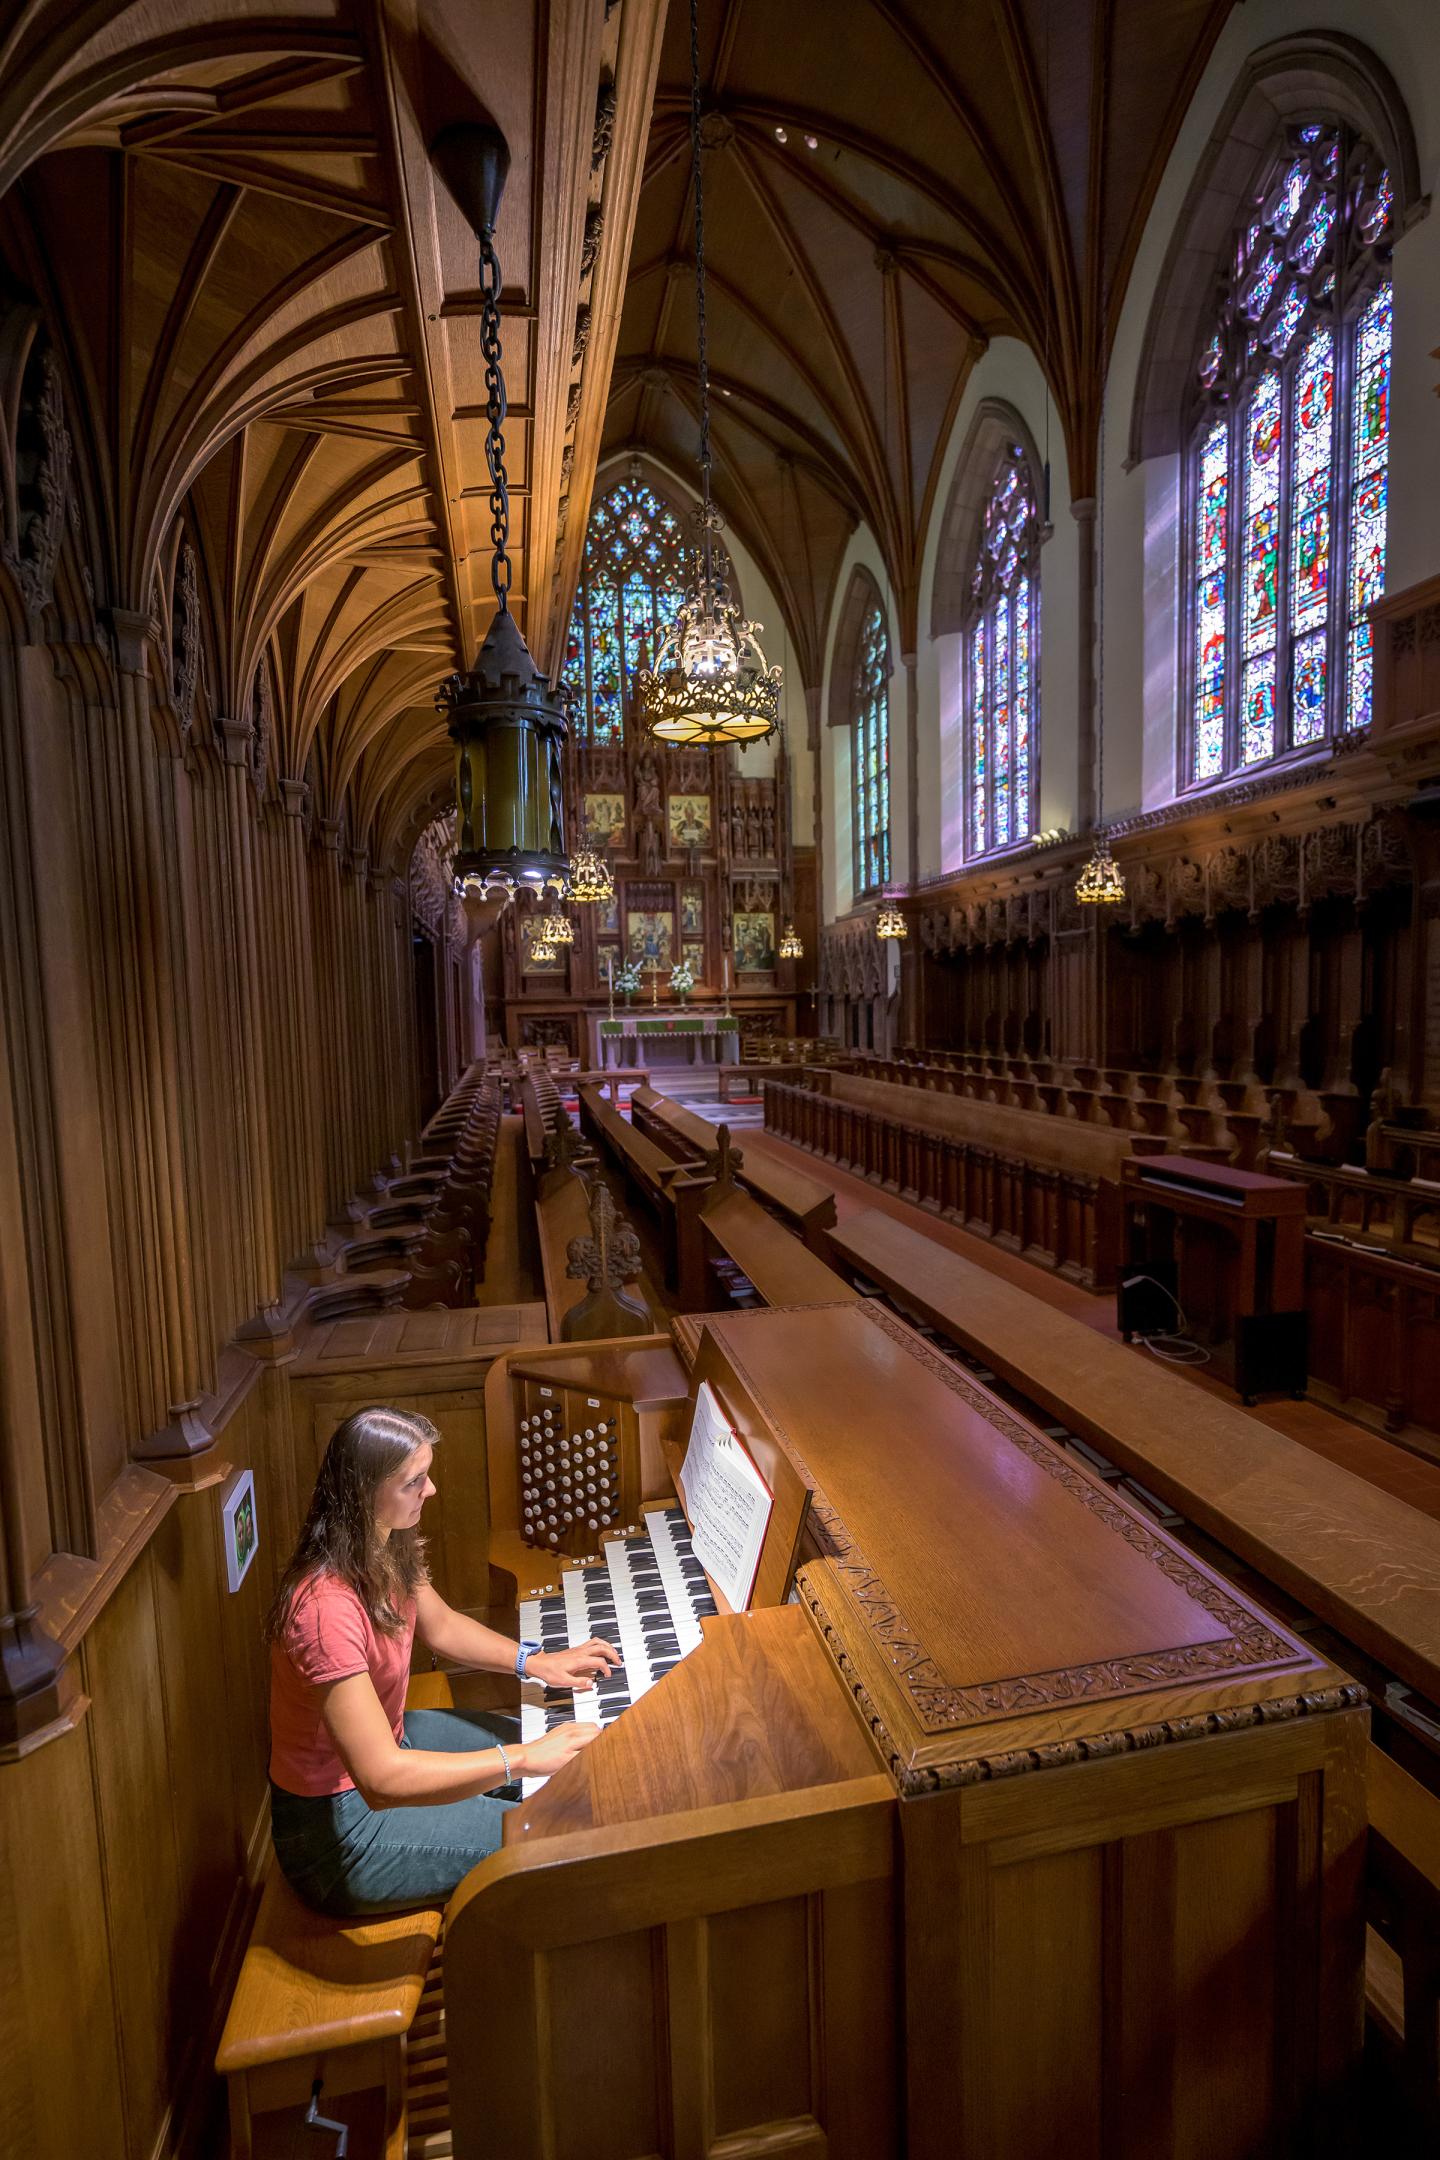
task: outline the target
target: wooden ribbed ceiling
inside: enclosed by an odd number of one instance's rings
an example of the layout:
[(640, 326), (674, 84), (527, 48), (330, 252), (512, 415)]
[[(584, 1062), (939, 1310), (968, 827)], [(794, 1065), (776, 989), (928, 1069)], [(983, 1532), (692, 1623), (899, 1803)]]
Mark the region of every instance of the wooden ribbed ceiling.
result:
[[(905, 643), (915, 644), (919, 554), (947, 436), (970, 369), (992, 337), (1013, 333), (1045, 356), (1076, 497), (1093, 489), (1095, 423), (1104, 354), (1155, 183), (1232, 0), (830, 0), (823, 7), (744, 0), (701, 0), (706, 236), (717, 497), (781, 597), (804, 682), (819, 684), (832, 584), (856, 520), (873, 526), (899, 597)], [(696, 420), (687, 0), (671, 0), (606, 426), (606, 449), (644, 448), (693, 474)]]
[(649, 110), (664, 0), (548, 0), (308, 0), (303, 9), (199, 0), (20, 0), (0, 17), (0, 249), (8, 320), (39, 312), (58, 342), (95, 546), (97, 603), (153, 624), (152, 678), (163, 693), (177, 561), (191, 547), (206, 619), (203, 708), (209, 716), (247, 717), (263, 653), (275, 688), (277, 772), (311, 778), (320, 811), (384, 857), (447, 786), (448, 761), (434, 685), (473, 656), (493, 610), (476, 242), (427, 155), (442, 127), (489, 112), (507, 135), (512, 163), (500, 222), (515, 608), (543, 666), (554, 659), (579, 558)]

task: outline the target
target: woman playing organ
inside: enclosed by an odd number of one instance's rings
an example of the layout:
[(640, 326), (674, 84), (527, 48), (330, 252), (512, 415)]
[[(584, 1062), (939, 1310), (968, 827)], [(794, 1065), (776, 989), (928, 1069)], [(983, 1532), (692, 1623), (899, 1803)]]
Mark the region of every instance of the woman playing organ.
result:
[(484, 1718), (454, 1710), (404, 1709), (414, 1637), (445, 1659), (483, 1671), (529, 1675), (550, 1687), (587, 1692), (620, 1661), (609, 1643), (597, 1638), (552, 1651), (519, 1644), (448, 1607), (428, 1579), (419, 1526), (439, 1434), (428, 1418), (371, 1407), (348, 1416), (331, 1437), (296, 1550), (285, 1570), (266, 1625), (271, 1645), (271, 1789), (273, 1842), (280, 1867), (297, 1892), (317, 1909), (347, 1916), (442, 1901), (474, 1864), (496, 1850), (519, 1778), (549, 1776), (598, 1735), (598, 1727), (568, 1722), (522, 1744), (516, 1721), (494, 1712)]

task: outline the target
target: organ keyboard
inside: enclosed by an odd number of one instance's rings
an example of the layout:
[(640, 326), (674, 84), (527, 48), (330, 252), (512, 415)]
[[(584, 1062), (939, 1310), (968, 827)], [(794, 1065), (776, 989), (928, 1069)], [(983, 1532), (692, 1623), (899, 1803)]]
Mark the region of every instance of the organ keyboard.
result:
[[(641, 1529), (607, 1540), (598, 1559), (567, 1568), (558, 1587), (521, 1601), (519, 1619), (521, 1637), (539, 1641), (545, 1650), (573, 1647), (599, 1635), (620, 1652), (621, 1665), (589, 1691), (552, 1690), (528, 1680), (521, 1687), (521, 1739), (533, 1742), (562, 1722), (609, 1725), (701, 1642), (701, 1620), (718, 1612), (705, 1572), (694, 1555), (682, 1509), (658, 1507), (646, 1512)], [(521, 1793), (528, 1798), (548, 1781), (542, 1777), (523, 1780)]]

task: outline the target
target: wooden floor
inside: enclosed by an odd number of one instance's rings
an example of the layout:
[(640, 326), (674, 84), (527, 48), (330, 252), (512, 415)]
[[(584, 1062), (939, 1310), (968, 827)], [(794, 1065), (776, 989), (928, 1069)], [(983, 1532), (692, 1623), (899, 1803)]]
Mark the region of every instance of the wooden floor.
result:
[[(870, 1209), (886, 1212), (1043, 1302), (1118, 1340), (1113, 1297), (1094, 1295), (937, 1218), (931, 1214), (764, 1131), (751, 1129), (744, 1136), (744, 1149), (767, 1153), (832, 1185), (839, 1219)], [(1287, 1399), (1259, 1403), (1251, 1415), (1435, 1519), (1440, 1519), (1440, 1468), (1334, 1411), (1314, 1401), (1297, 1402)], [(1191, 1384), (1235, 1400), (1233, 1392), (1200, 1368), (1175, 1367)], [(1137, 1344), (1131, 1354), (1142, 1359), (1152, 1355)]]

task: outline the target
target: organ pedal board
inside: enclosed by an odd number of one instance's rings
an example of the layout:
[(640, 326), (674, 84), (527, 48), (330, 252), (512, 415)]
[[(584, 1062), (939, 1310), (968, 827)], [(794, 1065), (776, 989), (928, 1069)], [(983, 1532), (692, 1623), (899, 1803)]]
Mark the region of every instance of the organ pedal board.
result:
[[(623, 1663), (589, 1691), (550, 1690), (532, 1681), (521, 1682), (521, 1742), (535, 1742), (556, 1725), (572, 1721), (607, 1726), (701, 1641), (701, 1620), (718, 1612), (703, 1568), (694, 1555), (683, 1510), (676, 1506), (648, 1509), (640, 1527), (605, 1542), (599, 1555), (566, 1569), (559, 1587), (520, 1602), (519, 1634), (549, 1650), (576, 1646), (597, 1635), (613, 1643)], [(527, 1797), (547, 1782), (543, 1777), (522, 1780), (522, 1794)]]

